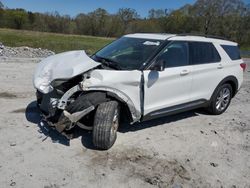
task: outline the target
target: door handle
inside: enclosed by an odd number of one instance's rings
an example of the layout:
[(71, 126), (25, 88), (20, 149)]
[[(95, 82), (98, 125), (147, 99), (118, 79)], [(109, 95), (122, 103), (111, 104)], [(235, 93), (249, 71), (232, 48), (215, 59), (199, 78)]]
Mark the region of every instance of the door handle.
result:
[(219, 69), (223, 69), (223, 65), (221, 64), (219, 64), (217, 68)]
[(189, 73), (189, 71), (187, 70), (182, 70), (180, 74), (182, 76), (190, 74)]

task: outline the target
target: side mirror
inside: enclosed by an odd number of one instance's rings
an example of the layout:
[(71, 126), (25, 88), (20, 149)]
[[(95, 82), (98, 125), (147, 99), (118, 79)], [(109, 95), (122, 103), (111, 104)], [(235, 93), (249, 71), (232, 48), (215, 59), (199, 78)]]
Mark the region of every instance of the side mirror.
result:
[(160, 72), (165, 70), (165, 64), (166, 64), (165, 60), (157, 60), (154, 64), (150, 69), (150, 70), (159, 71), (160, 71)]

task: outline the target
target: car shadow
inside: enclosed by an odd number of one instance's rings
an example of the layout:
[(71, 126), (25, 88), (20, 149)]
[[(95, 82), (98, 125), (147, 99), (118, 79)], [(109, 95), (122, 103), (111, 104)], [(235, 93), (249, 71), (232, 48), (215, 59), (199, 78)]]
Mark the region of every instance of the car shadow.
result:
[(145, 129), (161, 125), (166, 124), (173, 122), (179, 121), (183, 119), (189, 118), (195, 116), (199, 116), (199, 114), (203, 114), (207, 113), (202, 111), (205, 111), (201, 109), (196, 109), (198, 110), (195, 110), (184, 112), (174, 115), (167, 116), (150, 120), (137, 123), (136, 123), (132, 125), (128, 124), (129, 123), (123, 124), (121, 125), (118, 131), (122, 133), (139, 131)]
[(33, 101), (26, 107), (25, 114), (27, 121), (28, 121), (38, 126), (39, 130), (38, 131), (39, 133), (44, 135), (46, 137), (41, 141), (45, 141), (47, 138), (51, 138), (52, 142), (55, 143), (59, 143), (63, 145), (68, 146), (70, 145), (70, 141), (64, 136), (55, 130), (50, 127), (49, 126), (47, 123), (42, 120), (42, 117), (38, 108), (37, 107), (37, 103), (34, 101)]
[[(43, 121), (39, 110), (35, 101), (32, 101), (27, 107), (25, 113), (26, 119), (30, 122), (37, 125), (39, 128), (38, 132), (44, 135), (46, 137), (42, 140), (44, 141), (49, 137), (52, 141), (54, 143), (58, 143), (62, 144), (66, 146), (70, 146), (70, 140), (63, 135), (58, 132), (54, 129), (50, 127), (47, 123)], [(198, 110), (194, 110), (178, 114), (156, 119), (138, 123), (133, 124), (135, 125), (131, 125), (128, 123), (123, 123), (119, 128), (118, 132), (122, 133), (139, 131), (145, 129), (169, 123), (178, 121), (195, 116), (199, 116), (199, 114), (207, 114), (204, 110), (200, 109), (196, 109)], [(73, 139), (81, 137), (81, 141), (83, 146), (86, 148), (96, 150), (96, 149), (93, 144), (92, 139), (92, 132), (90, 131), (84, 130), (76, 126), (73, 130)]]

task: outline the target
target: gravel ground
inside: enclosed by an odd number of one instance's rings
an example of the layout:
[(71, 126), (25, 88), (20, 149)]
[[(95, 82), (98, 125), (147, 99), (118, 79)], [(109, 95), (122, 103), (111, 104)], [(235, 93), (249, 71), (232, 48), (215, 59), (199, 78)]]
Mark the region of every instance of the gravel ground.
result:
[(11, 57), (11, 58), (15, 57), (20, 58), (42, 58), (52, 55), (56, 54), (54, 52), (46, 49), (36, 48), (32, 48), (24, 46), (22, 47), (12, 47), (4, 46), (0, 41), (0, 56), (4, 57), (5, 59)]
[[(97, 151), (93, 149), (91, 142), (91, 133), (82, 131), (80, 136), (70, 141), (44, 125), (40, 123), (40, 117), (34, 103), (35, 97), (35, 92), (32, 85), (32, 76), (36, 63), (40, 59), (28, 58), (0, 58), (0, 89), (0, 143), (0, 187), (38, 188), (81, 187), (141, 187), (145, 188), (150, 187), (227, 187), (231, 188), (240, 187), (250, 187), (250, 76), (250, 68), (245, 74), (245, 79), (242, 89), (233, 100), (227, 112), (219, 116), (211, 116), (200, 110), (193, 111), (130, 126), (125, 124), (120, 130), (116, 144), (108, 151)], [(250, 60), (246, 61), (250, 67)]]

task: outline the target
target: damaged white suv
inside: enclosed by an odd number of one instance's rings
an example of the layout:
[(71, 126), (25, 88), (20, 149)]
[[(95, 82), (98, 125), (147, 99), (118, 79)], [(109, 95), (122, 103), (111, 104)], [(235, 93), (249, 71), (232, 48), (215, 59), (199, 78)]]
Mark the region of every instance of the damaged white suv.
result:
[(120, 120), (125, 120), (131, 123), (152, 119), (196, 108), (205, 107), (213, 114), (222, 114), (228, 107), (232, 98), (237, 93), (243, 81), (243, 72), (246, 67), (240, 56), (237, 43), (212, 37), (183, 35), (155, 34), (129, 34), (111, 43), (90, 57), (83, 51), (75, 51), (67, 52), (48, 57), (39, 64), (34, 74), (34, 85), (37, 90), (37, 103), (48, 124), (69, 137), (76, 126), (89, 130), (93, 130), (93, 142), (96, 147), (102, 149), (109, 149), (115, 142)]

